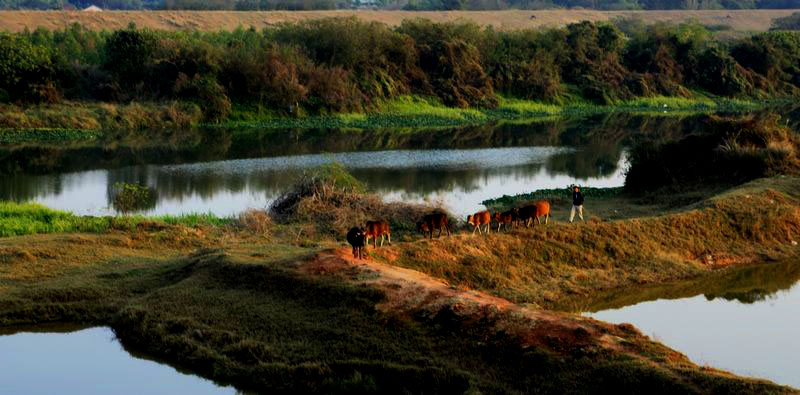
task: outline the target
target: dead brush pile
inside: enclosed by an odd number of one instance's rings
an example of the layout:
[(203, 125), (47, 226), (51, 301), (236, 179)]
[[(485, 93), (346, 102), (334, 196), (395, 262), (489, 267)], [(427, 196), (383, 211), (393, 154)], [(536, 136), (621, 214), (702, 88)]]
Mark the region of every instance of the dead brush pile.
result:
[(336, 182), (328, 178), (317, 175), (311, 175), (305, 177), (292, 188), (274, 201), (270, 208), (270, 214), (278, 223), (314, 223), (320, 232), (341, 237), (353, 226), (363, 226), (367, 220), (387, 220), (393, 231), (414, 231), (417, 223), (424, 215), (437, 211), (444, 213), (443, 209), (426, 205), (397, 202), (385, 202), (377, 195), (363, 192), (360, 188)]

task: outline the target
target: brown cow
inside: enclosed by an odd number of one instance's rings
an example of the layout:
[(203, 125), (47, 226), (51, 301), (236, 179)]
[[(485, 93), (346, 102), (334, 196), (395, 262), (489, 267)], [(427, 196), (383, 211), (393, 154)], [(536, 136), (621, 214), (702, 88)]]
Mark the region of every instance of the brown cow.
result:
[(378, 248), (378, 237), (382, 238), (380, 246), (382, 247), (385, 236), (387, 238), (390, 245), (391, 245), (391, 237), (390, 230), (388, 222), (381, 220), (377, 221), (367, 221), (365, 228), (365, 234), (366, 244), (368, 245), (370, 237), (374, 239), (374, 244), (375, 248)]
[(535, 219), (537, 223), (541, 224), (540, 217), (545, 216), (545, 224), (549, 223), (550, 212), (550, 204), (547, 200), (542, 200), (534, 203), (536, 210)]
[(441, 236), (443, 230), (447, 230), (447, 235), (451, 236), (451, 229), (449, 224), (449, 220), (447, 215), (443, 213), (433, 213), (424, 216), (422, 221), (417, 222), (417, 230), (424, 234), (429, 233), (431, 238), (434, 230), (439, 230), (437, 238)]
[(550, 206), (549, 202), (543, 200), (541, 201), (537, 201), (532, 204), (523, 207), (519, 209), (519, 219), (525, 223), (526, 227), (530, 227), (534, 220), (541, 225), (540, 217), (545, 216), (545, 223), (549, 222), (550, 212)]
[(482, 211), (469, 216), (468, 214), (467, 221), (469, 224), (474, 226), (473, 235), (477, 229), (480, 235), (481, 231), (480, 226), (486, 224), (486, 232), (488, 236), (490, 230), (491, 214), (489, 211)]
[(508, 230), (508, 224), (511, 224), (512, 228), (514, 227), (514, 224), (517, 219), (517, 214), (514, 210), (510, 210), (502, 213), (496, 211), (494, 218), (495, 222), (497, 222), (498, 226), (497, 231), (500, 232), (501, 224), (504, 230)]

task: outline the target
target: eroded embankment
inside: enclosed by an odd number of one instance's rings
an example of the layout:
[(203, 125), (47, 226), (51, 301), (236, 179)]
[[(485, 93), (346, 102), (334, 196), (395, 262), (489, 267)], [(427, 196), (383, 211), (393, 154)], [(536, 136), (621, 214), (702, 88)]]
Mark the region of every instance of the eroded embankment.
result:
[(453, 288), (424, 274), (374, 261), (365, 266), (348, 260), (346, 249), (331, 254), (277, 240), (215, 229), (187, 232), (181, 226), (95, 235), (40, 235), (0, 239), (3, 250), (0, 268), (0, 327), (56, 321), (111, 326), (124, 344), (203, 376), (248, 390), (298, 393), (407, 392), (464, 393), (545, 393), (586, 392), (601, 386), (627, 392), (653, 389), (659, 392), (700, 393), (714, 391), (747, 393), (784, 392), (789, 390), (763, 381), (740, 378), (694, 365), (683, 356), (645, 338), (630, 326), (616, 326), (574, 316), (525, 308), (482, 294)]
[(568, 304), (603, 290), (618, 289), (634, 285), (661, 283), (703, 276), (721, 268), (795, 256), (800, 252), (797, 243), (800, 239), (800, 181), (796, 178), (774, 178), (756, 181), (667, 215), (604, 222), (594, 221), (578, 224), (556, 223), (503, 233), (492, 233), (489, 237), (465, 234), (376, 250), (375, 258), (393, 264), (418, 270), (456, 285), (482, 290), (518, 303), (528, 303), (548, 307)]

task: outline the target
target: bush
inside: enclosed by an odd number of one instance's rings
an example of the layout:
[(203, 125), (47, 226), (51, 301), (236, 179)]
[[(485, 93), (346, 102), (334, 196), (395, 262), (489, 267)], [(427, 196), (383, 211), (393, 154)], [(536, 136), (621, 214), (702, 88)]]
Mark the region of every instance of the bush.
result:
[(60, 98), (60, 93), (52, 81), (53, 67), (50, 49), (42, 46), (34, 45), (27, 40), (21, 37), (0, 32), (0, 102), (4, 102), (20, 100), (32, 102), (54, 102)]
[(124, 86), (130, 86), (141, 81), (145, 76), (148, 68), (152, 63), (157, 43), (154, 33), (131, 28), (124, 30), (118, 30), (111, 34), (104, 46), (104, 60), (103, 67), (116, 75), (120, 84)]
[(155, 190), (147, 186), (137, 184), (121, 183), (116, 183), (113, 188), (113, 193), (112, 204), (115, 210), (124, 213), (129, 213), (133, 211), (149, 209), (156, 207), (157, 197)]

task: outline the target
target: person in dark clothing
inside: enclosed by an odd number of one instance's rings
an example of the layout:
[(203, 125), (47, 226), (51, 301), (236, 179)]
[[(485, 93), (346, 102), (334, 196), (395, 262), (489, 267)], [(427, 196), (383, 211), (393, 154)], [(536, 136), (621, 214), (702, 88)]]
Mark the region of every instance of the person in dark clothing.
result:
[(580, 188), (578, 186), (574, 186), (573, 193), (573, 203), (570, 215), (570, 223), (572, 223), (577, 210), (577, 212), (581, 221), (584, 221), (583, 213), (584, 195), (580, 192)]

